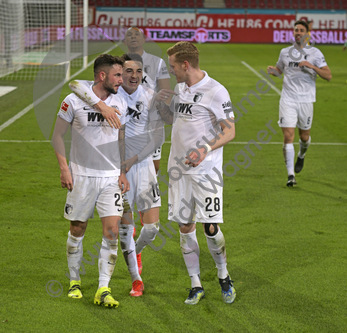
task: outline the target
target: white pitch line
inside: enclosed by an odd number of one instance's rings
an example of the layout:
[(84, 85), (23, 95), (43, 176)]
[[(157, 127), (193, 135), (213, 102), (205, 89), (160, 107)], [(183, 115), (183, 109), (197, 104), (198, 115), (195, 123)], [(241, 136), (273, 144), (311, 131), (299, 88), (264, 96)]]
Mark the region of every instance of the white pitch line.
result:
[[(0, 140), (0, 143), (49, 143), (52, 141), (48, 140)], [(331, 143), (311, 142), (311, 145), (328, 146), (347, 146), (347, 143)], [(227, 144), (244, 145), (249, 144), (249, 142), (230, 142)], [(268, 144), (277, 145), (283, 145), (283, 142), (270, 142), (262, 144), (265, 145), (270, 145)], [(171, 144), (171, 141), (165, 141), (166, 144)], [(299, 145), (299, 143), (295, 141), (294, 145)]]
[[(7, 121), (3, 124), (0, 127), (0, 132), (4, 129), (11, 125), (14, 122), (20, 118), (32, 109), (34, 108), (34, 104), (32, 103)], [(35, 102), (40, 102), (48, 97), (52, 94), (58, 89), (64, 85), (67, 81), (65, 81), (65, 82), (58, 85)], [(70, 80), (77, 76), (82, 72), (85, 70), (94, 63), (95, 58), (87, 64), (87, 68), (82, 68), (82, 69), (78, 71), (70, 77)], [(120, 42), (116, 44), (116, 47), (113, 46), (113, 47), (105, 51), (105, 53), (109, 53), (112, 50), (117, 47), (122, 43)]]
[(0, 143), (49, 143), (52, 141), (48, 140), (0, 140)]
[(272, 84), (264, 77), (259, 73), (252, 67), (245, 62), (243, 61), (240, 62), (245, 66), (257, 76), (261, 79), (266, 81), (276, 93), (280, 96), (281, 96), (281, 91)]

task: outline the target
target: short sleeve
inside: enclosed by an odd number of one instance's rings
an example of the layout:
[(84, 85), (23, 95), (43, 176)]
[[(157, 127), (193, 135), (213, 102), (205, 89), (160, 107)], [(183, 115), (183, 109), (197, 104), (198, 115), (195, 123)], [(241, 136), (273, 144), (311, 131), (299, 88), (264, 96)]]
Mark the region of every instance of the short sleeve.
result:
[(72, 100), (71, 95), (69, 95), (62, 101), (58, 114), (58, 116), (63, 119), (70, 123), (73, 121), (74, 117), (73, 98)]
[(91, 106), (93, 106), (99, 102), (101, 101), (99, 97), (97, 97), (91, 88), (94, 82), (93, 81), (79, 80), (74, 80), (69, 83), (69, 86), (72, 91), (81, 99)]
[(212, 99), (210, 106), (212, 112), (216, 115), (217, 119), (221, 119), (234, 118), (234, 114), (232, 109), (232, 105), (229, 93), (228, 92), (224, 86), (221, 86), (221, 87), (216, 93)]
[(314, 65), (319, 68), (321, 68), (325, 66), (327, 66), (327, 64), (325, 60), (325, 58), (321, 51), (319, 50), (317, 50), (317, 53), (315, 57)]
[(283, 73), (285, 65), (283, 59), (283, 50), (281, 50), (278, 61), (277, 61), (276, 66), (279, 70), (280, 69)]

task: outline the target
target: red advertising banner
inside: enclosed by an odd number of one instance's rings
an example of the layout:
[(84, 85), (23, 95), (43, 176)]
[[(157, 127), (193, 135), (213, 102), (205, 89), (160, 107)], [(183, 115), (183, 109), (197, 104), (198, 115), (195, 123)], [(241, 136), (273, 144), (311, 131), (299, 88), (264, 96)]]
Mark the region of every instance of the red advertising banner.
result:
[(293, 29), (296, 19), (296, 15), (261, 15), (251, 14), (247, 15), (241, 14), (196, 14), (196, 26), (204, 28), (217, 28), (221, 29), (226, 28), (236, 28), (259, 29)]
[[(149, 38), (156, 42), (168, 42), (187, 41), (201, 43), (211, 42), (216, 43), (290, 43), (293, 36), (293, 29), (241, 28), (233, 27), (224, 29), (212, 28), (156, 28), (140, 27)], [(42, 29), (37, 28), (25, 30), (25, 47), (31, 47), (38, 45), (65, 39), (65, 28), (60, 26), (53, 26)], [(88, 40), (93, 41), (120, 41), (124, 39), (127, 28), (116, 26), (106, 26), (98, 27), (92, 26), (88, 28)], [(313, 42), (317, 44), (343, 44), (347, 38), (347, 30), (339, 30), (315, 30), (311, 31), (311, 37)], [(71, 41), (81, 41), (83, 38), (83, 29), (80, 27), (71, 27)]]

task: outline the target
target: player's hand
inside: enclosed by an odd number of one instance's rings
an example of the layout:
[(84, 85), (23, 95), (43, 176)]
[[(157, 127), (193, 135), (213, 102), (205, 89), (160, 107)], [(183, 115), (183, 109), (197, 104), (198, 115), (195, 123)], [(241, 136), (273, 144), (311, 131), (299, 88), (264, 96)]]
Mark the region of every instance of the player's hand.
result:
[(127, 173), (133, 165), (138, 161), (138, 156), (136, 155), (132, 157), (133, 158), (128, 159), (122, 163), (122, 166), (126, 166), (125, 167)]
[(299, 63), (299, 67), (303, 67), (312, 68), (315, 66), (313, 65), (307, 61), (302, 61)]
[(130, 185), (124, 173), (121, 173), (120, 177), (119, 175), (119, 186), (122, 191), (122, 195), (123, 194), (129, 191), (130, 189)]
[(71, 191), (73, 188), (73, 183), (72, 176), (69, 169), (68, 169), (61, 171), (60, 180), (61, 180), (61, 184), (62, 188), (66, 188)]
[(104, 103), (103, 102), (99, 102), (96, 106), (100, 111), (102, 115), (112, 128), (118, 129), (121, 127), (121, 123), (117, 115), (121, 115), (121, 114), (118, 109), (108, 106)]
[(267, 69), (267, 73), (272, 75), (276, 75), (274, 74), (279, 72), (276, 70), (276, 67), (272, 66), (268, 66)]
[(188, 165), (194, 167), (198, 166), (205, 158), (207, 154), (206, 148), (202, 147), (203, 148), (196, 149), (187, 156), (186, 155), (187, 160), (184, 162)]
[(158, 102), (163, 102), (167, 100), (170, 96), (171, 95), (177, 95), (177, 93), (171, 90), (167, 89), (162, 89), (156, 94), (155, 99)]

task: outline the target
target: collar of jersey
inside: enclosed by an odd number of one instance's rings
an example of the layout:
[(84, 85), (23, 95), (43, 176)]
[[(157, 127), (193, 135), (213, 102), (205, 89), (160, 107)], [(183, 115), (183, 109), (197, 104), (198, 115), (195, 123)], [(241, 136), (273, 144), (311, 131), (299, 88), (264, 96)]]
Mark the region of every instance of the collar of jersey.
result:
[(204, 78), (195, 84), (189, 87), (186, 83), (185, 83), (183, 91), (185, 92), (188, 91), (191, 93), (193, 93), (208, 81), (209, 77), (206, 71), (201, 71), (205, 74)]
[(130, 99), (131, 100), (136, 100), (138, 96), (140, 90), (141, 85), (139, 85), (137, 89), (133, 94), (129, 95), (123, 88), (124, 87), (119, 87), (119, 91), (121, 95), (125, 97)]
[[(100, 102), (101, 100), (95, 93), (92, 88), (93, 88), (94, 82), (95, 81), (89, 81), (90, 83), (90, 88), (93, 93), (94, 93), (97, 98), (99, 98)], [(107, 102), (112, 96), (112, 94), (110, 94), (103, 102), (107, 104)]]

